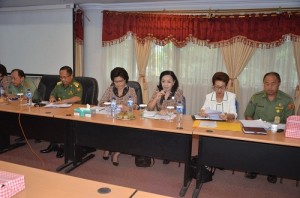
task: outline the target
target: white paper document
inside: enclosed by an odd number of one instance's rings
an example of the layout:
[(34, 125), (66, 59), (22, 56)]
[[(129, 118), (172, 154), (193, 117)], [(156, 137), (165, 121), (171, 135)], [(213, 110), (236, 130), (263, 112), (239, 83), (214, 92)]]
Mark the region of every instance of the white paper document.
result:
[(91, 110), (95, 110), (96, 114), (107, 114), (106, 109), (105, 111), (105, 107), (95, 106), (90, 108)]
[[(144, 117), (147, 118), (153, 119), (168, 120), (170, 119), (170, 116), (168, 115), (161, 115), (156, 111), (145, 111), (144, 113)], [(171, 119), (174, 119), (176, 116), (176, 114), (173, 114), (171, 117)]]
[(206, 117), (202, 117), (199, 115), (194, 115), (195, 120), (218, 120), (216, 121), (221, 120), (219, 121), (223, 120), (219, 117), (219, 114), (210, 114), (210, 115)]
[(270, 123), (262, 121), (263, 120), (240, 120), (240, 121), (244, 127), (250, 127), (263, 128), (268, 129), (270, 127)]
[(66, 103), (62, 104), (58, 104), (50, 103), (44, 106), (47, 108), (66, 108), (72, 106), (72, 104), (68, 104)]
[(217, 127), (217, 125), (216, 121), (201, 121), (199, 125), (199, 127), (209, 127), (213, 128)]

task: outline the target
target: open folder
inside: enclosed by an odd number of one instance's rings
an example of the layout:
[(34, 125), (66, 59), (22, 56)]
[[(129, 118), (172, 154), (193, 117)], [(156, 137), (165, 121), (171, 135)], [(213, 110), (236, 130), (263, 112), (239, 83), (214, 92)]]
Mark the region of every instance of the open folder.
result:
[[(193, 127), (196, 128), (207, 128), (219, 130), (234, 131), (242, 131), (242, 126), (240, 122), (229, 122), (211, 121), (199, 120), (195, 120), (193, 124)], [(209, 122), (210, 124), (207, 123)]]

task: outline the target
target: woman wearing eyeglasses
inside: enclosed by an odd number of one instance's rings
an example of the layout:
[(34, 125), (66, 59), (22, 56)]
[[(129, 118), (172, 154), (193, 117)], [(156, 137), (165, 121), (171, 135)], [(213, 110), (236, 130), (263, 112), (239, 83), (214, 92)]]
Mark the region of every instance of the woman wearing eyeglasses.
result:
[(5, 93), (7, 92), (9, 84), (10, 84), (11, 80), (12, 79), (8, 76), (7, 75), (7, 70), (5, 66), (1, 64), (0, 65), (0, 87), (3, 87), (4, 91), (5, 89)]
[(223, 120), (232, 120), (236, 118), (237, 117), (236, 100), (236, 95), (233, 93), (227, 91), (227, 86), (229, 81), (229, 77), (226, 73), (222, 72), (217, 72), (213, 75), (212, 80), (213, 87), (212, 85), (213, 92), (206, 95), (206, 98), (204, 104), (200, 110), (199, 115), (203, 117), (207, 117), (209, 111), (218, 111), (222, 113), (220, 115), (219, 113), (219, 118)]
[[(105, 101), (106, 102), (111, 101), (112, 97), (116, 99), (117, 105), (121, 106), (123, 112), (128, 110), (127, 104), (127, 100), (131, 97), (133, 101), (133, 109), (137, 109), (138, 108), (137, 101), (137, 96), (135, 91), (134, 88), (130, 87), (127, 85), (129, 78), (127, 71), (124, 68), (120, 67), (115, 67), (111, 72), (111, 73), (110, 77), (112, 82), (111, 86), (107, 88), (107, 89), (103, 95), (99, 103), (100, 106), (104, 106)], [(118, 166), (119, 164), (118, 157), (119, 159), (120, 152), (115, 152), (112, 156), (112, 161), (113, 165)], [(110, 151), (104, 151), (103, 156), (104, 161), (109, 159), (109, 157)]]

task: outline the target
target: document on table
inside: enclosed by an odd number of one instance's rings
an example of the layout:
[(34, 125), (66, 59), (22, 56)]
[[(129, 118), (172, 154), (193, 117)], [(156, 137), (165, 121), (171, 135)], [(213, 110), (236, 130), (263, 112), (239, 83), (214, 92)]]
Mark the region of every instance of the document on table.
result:
[(218, 121), (222, 121), (222, 120), (219, 116), (222, 112), (215, 110), (213, 110), (208, 108), (206, 109), (205, 110), (206, 115), (207, 113), (207, 117), (203, 117), (197, 114), (196, 115), (192, 115), (192, 118), (195, 120), (209, 120)]
[(263, 128), (267, 129), (269, 127), (269, 123), (267, 122), (265, 122), (261, 120), (240, 120), (240, 121), (244, 127), (252, 127)]
[[(144, 118), (156, 119), (165, 120), (169, 120), (170, 118), (170, 116), (168, 115), (161, 115), (156, 111), (145, 111), (144, 114)], [(171, 117), (171, 119), (174, 119), (176, 116), (176, 114), (173, 114)]]
[(213, 128), (217, 127), (217, 125), (216, 121), (201, 121), (199, 125), (199, 127), (212, 127)]
[(107, 111), (105, 111), (105, 107), (95, 106), (90, 108), (91, 110), (95, 110), (96, 114), (107, 114)]
[(219, 117), (219, 114), (211, 114), (206, 117), (202, 117), (199, 115), (192, 115), (192, 118), (195, 120), (205, 120), (220, 121), (225, 121), (223, 120)]
[(50, 103), (44, 106), (47, 108), (66, 108), (72, 106), (72, 104), (68, 104), (66, 103), (62, 104), (58, 104)]
[(269, 123), (265, 122), (261, 120), (240, 120), (243, 126), (243, 132), (247, 134), (253, 134), (266, 135), (267, 133), (266, 129), (270, 128), (268, 127)]

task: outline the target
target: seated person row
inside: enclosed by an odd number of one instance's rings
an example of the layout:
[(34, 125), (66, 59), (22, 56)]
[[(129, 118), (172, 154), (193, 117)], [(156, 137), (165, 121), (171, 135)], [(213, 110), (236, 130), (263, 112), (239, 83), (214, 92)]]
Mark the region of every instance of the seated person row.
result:
[(229, 77), (226, 73), (222, 72), (217, 72), (213, 75), (212, 80), (212, 86), (213, 92), (207, 94), (205, 100), (204, 104), (200, 110), (199, 115), (203, 117), (207, 117), (208, 116), (207, 111), (210, 110), (216, 110), (220, 112), (223, 112), (218, 116), (223, 120), (232, 120), (237, 118), (236, 98), (236, 94), (227, 91), (227, 86), (230, 78)]
[[(183, 101), (184, 97), (183, 95), (183, 91), (179, 88), (179, 82), (174, 72), (172, 71), (167, 70), (162, 72), (161, 73), (159, 79), (159, 83), (147, 105), (147, 109), (151, 111), (155, 110), (156, 109), (160, 114), (164, 115), (167, 113), (166, 108), (168, 106), (176, 106), (177, 102), (179, 101)], [(164, 158), (163, 163), (164, 164), (168, 164), (170, 161)]]
[[(100, 100), (99, 103), (100, 106), (104, 106), (104, 103), (109, 101), (113, 98), (117, 99), (116, 100), (117, 105), (121, 108), (122, 111), (126, 112), (128, 109), (127, 102), (130, 96), (132, 98), (133, 102), (133, 109), (138, 109), (137, 100), (137, 96), (134, 88), (130, 87), (127, 85), (129, 78), (129, 76), (127, 72), (124, 68), (120, 67), (117, 67), (112, 70), (110, 74), (110, 78), (112, 82), (110, 86), (108, 87), (103, 95)], [(114, 151), (114, 152), (111, 159), (113, 165), (118, 166), (119, 164), (119, 158), (120, 152)], [(103, 158), (104, 160), (108, 160), (111, 152), (106, 150), (105, 150), (103, 154)]]
[[(71, 67), (67, 66), (64, 66), (60, 68), (59, 73), (60, 80), (56, 85), (52, 91), (49, 98), (49, 102), (57, 104), (70, 103), (70, 104), (79, 103), (79, 105), (82, 101), (82, 91), (83, 93), (82, 85), (77, 81), (73, 78), (73, 72)], [(61, 158), (64, 156), (64, 152), (63, 145), (55, 144), (57, 143), (50, 143), (48, 147), (47, 148), (40, 151), (42, 153), (48, 153), (52, 151), (57, 151), (56, 157)]]
[[(245, 119), (249, 120), (258, 119), (269, 122), (281, 123), (285, 124), (288, 116), (294, 115), (295, 107), (294, 102), (292, 98), (287, 94), (279, 90), (279, 87), (281, 83), (281, 79), (279, 74), (275, 72), (269, 72), (264, 75), (263, 80), (264, 90), (254, 94), (251, 98), (248, 104), (244, 113)], [(271, 183), (277, 183), (277, 177), (272, 175), (268, 175), (267, 180)], [(247, 172), (245, 176), (250, 179), (256, 178), (257, 174), (252, 172)]]
[(8, 90), (8, 86), (9, 86), (11, 81), (11, 77), (7, 76), (7, 71), (6, 67), (2, 64), (0, 64), (0, 88), (1, 86), (4, 90), (6, 94)]
[(38, 97), (38, 95), (36, 91), (37, 87), (36, 86), (30, 78), (26, 77), (24, 71), (20, 69), (13, 69), (11, 72), (11, 81), (8, 87), (7, 92), (7, 96), (9, 99), (13, 99), (17, 98), (17, 94), (22, 92), (23, 96), (29, 88), (32, 93), (33, 93), (33, 99), (39, 98)]

